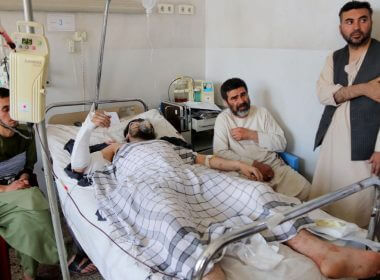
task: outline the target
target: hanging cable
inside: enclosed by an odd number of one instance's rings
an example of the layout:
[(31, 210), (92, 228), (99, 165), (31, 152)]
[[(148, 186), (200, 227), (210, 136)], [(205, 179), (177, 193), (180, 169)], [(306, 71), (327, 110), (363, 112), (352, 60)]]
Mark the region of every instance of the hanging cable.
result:
[(12, 127), (6, 124), (0, 120), (0, 125), (7, 129), (8, 129), (17, 134), (21, 136), (23, 138), (28, 140), (33, 138), (31, 136), (27, 136), (25, 135), (21, 132), (15, 128)]

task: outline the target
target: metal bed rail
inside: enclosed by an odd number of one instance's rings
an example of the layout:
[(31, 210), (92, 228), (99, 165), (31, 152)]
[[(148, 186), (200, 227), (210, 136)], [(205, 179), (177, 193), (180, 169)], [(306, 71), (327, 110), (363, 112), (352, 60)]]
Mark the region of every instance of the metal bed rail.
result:
[(337, 201), (358, 192), (373, 186), (375, 187), (376, 193), (369, 229), (369, 237), (373, 239), (375, 231), (375, 224), (379, 218), (380, 194), (380, 177), (374, 176), (359, 182), (322, 196), (292, 208), (285, 212), (251, 224), (243, 226), (239, 229), (234, 230), (216, 239), (208, 245), (196, 263), (192, 276), (192, 280), (201, 280), (208, 264), (220, 250), (229, 244), (265, 230), (276, 225), (279, 225), (285, 222), (303, 215), (311, 211), (322, 207)]
[(94, 102), (96, 105), (107, 104), (115, 103), (130, 102), (136, 102), (141, 103), (144, 109), (144, 111), (148, 111), (148, 107), (144, 101), (140, 99), (111, 99), (109, 100), (93, 100), (81, 101), (61, 102), (53, 103), (47, 106), (45, 110), (45, 115), (49, 111), (54, 108), (61, 107), (77, 106), (84, 105), (92, 105)]

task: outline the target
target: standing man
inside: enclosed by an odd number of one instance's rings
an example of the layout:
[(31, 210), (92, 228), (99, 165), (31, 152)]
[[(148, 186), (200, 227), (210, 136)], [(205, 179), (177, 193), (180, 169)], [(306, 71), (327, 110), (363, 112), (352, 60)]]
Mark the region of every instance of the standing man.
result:
[(304, 200), (308, 197), (310, 189), (310, 183), (302, 176), (287, 165), (283, 161), (276, 152), (281, 152), (285, 150), (286, 146), (286, 140), (283, 131), (269, 112), (264, 108), (251, 106), (247, 87), (245, 82), (238, 78), (233, 78), (224, 82), (221, 88), (221, 96), (229, 108), (220, 113), (217, 118), (215, 123), (213, 148), (215, 154), (221, 157), (234, 160), (240, 160), (254, 166), (260, 170), (264, 177), (264, 181), (268, 182), (277, 192)]
[[(315, 148), (321, 145), (320, 154), (313, 180), (310, 199), (351, 184), (371, 176), (371, 174), (380, 175), (380, 80), (380, 42), (371, 38), (372, 22), (372, 10), (368, 2), (351, 1), (345, 4), (340, 11), (340, 31), (347, 44), (344, 48), (336, 51), (328, 57), (317, 84), (317, 93), (321, 103), (326, 106), (320, 122), (315, 141)], [(368, 190), (356, 194), (327, 207), (326, 211), (335, 216), (348, 221), (353, 222), (363, 227), (368, 225), (374, 194), (373, 190)]]
[(36, 279), (38, 263), (50, 264), (54, 264), (58, 262), (58, 257), (55, 240), (52, 227), (48, 203), (38, 188), (33, 172), (34, 165), (37, 159), (33, 134), (19, 127), (17, 128), (23, 134), (29, 136), (29, 140), (24, 138), (12, 131), (9, 127), (14, 128), (19, 124), (10, 118), (9, 113), (9, 93), (8, 89), (0, 88), (0, 205), (0, 236), (5, 239), (8, 244), (16, 250), (17, 255), (20, 259), (24, 272), (24, 280)]

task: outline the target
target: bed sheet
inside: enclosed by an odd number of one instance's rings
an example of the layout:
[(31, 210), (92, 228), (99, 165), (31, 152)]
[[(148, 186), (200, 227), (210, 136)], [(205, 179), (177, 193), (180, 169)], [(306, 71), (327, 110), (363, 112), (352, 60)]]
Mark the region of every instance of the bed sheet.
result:
[[(69, 154), (63, 150), (63, 146), (70, 138), (74, 138), (79, 128), (71, 126), (59, 125), (49, 125), (47, 129), (49, 147), (53, 160), (53, 170), (60, 180), (56, 181), (63, 212), (69, 225), (72, 229), (80, 244), (97, 267), (104, 278), (113, 280), (124, 279), (128, 274), (128, 279), (139, 280), (146, 279), (150, 274), (150, 270), (142, 264), (136, 262), (131, 253), (121, 249), (108, 237), (109, 227), (106, 221), (99, 221), (96, 215), (97, 207), (95, 196), (92, 187), (79, 187), (74, 180), (68, 177), (63, 170), (70, 161)], [(305, 274), (309, 280), (324, 280), (317, 267), (311, 260), (281, 244), (279, 253), (286, 257), (272, 271), (264, 271), (243, 263), (232, 256), (226, 255), (221, 263), (229, 280), (252, 279), (258, 280), (265, 279), (305, 279)], [(132, 118), (139, 117), (149, 119), (155, 128), (158, 137), (166, 136), (181, 137), (171, 124), (164, 119), (157, 110), (151, 110)], [(90, 144), (94, 145), (112, 139), (118, 141), (123, 141), (123, 130), (130, 119), (123, 119), (121, 123), (108, 129), (98, 128), (93, 132)]]

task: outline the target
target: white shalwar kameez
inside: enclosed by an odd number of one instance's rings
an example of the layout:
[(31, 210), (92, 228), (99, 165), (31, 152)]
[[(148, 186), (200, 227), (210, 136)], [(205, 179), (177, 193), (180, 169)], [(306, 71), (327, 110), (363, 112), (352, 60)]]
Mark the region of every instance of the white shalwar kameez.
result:
[[(351, 161), (351, 139), (350, 116), (350, 100), (337, 105), (333, 96), (342, 86), (333, 82), (333, 58), (332, 53), (328, 58), (318, 81), (317, 88), (317, 92), (320, 102), (324, 105), (338, 106), (321, 145), (319, 157), (313, 179), (310, 197), (311, 199), (357, 182), (371, 176), (371, 165), (366, 161)], [(374, 195), (374, 190), (370, 189), (355, 194), (326, 207), (324, 210), (336, 217), (355, 223), (362, 227), (368, 226)], [(352, 84), (363, 62), (366, 52), (364, 52), (360, 58), (345, 66), (345, 70), (348, 75), (348, 87)], [(375, 151), (380, 151), (380, 133), (378, 133)]]
[[(214, 137), (213, 150), (214, 154), (227, 159), (238, 160), (243, 161), (251, 165), (255, 160), (270, 165), (274, 172), (274, 178), (268, 183), (273, 187), (275, 191), (286, 195), (304, 200), (308, 197), (310, 190), (310, 184), (304, 177), (287, 165), (283, 161), (276, 152), (283, 152), (286, 147), (286, 140), (283, 131), (269, 112), (268, 110), (262, 107), (251, 106), (249, 113), (246, 117), (240, 118), (234, 115), (229, 108), (218, 115), (214, 129)], [(258, 133), (258, 143), (252, 140), (244, 140), (238, 141), (233, 138), (230, 131), (236, 127), (241, 127), (257, 131)]]

